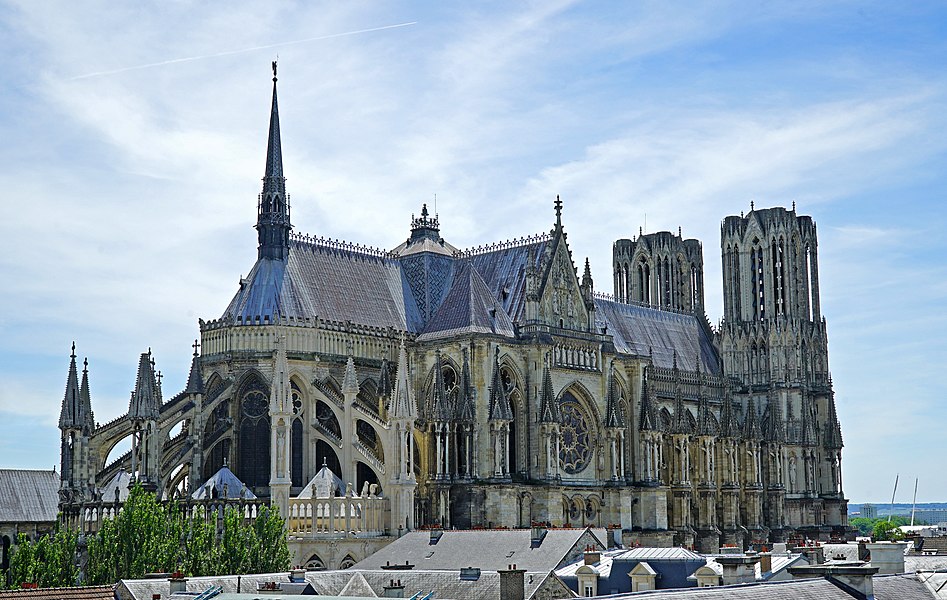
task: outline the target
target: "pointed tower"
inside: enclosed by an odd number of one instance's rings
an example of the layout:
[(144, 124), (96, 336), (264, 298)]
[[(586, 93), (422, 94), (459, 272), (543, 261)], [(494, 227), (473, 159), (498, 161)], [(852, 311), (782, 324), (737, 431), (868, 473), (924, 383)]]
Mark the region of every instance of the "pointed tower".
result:
[(450, 455), (451, 441), (451, 420), (452, 412), (447, 396), (443, 374), (442, 356), (439, 349), (435, 350), (434, 385), (432, 390), (430, 422), (430, 431), (434, 438), (435, 444), (435, 460), (433, 476), (437, 479), (442, 479), (451, 475), (451, 459)]
[(604, 425), (609, 445), (610, 478), (614, 480), (624, 479), (625, 467), (624, 459), (625, 449), (624, 431), (625, 425), (624, 415), (621, 406), (621, 400), (615, 379), (615, 369), (613, 361), (609, 368), (607, 384), (606, 403), (606, 413), (604, 421)]
[(205, 389), (201, 373), (202, 363), (198, 349), (200, 345), (196, 338), (192, 346), (193, 350), (192, 360), (186, 386), (184, 392), (194, 405), (193, 415), (187, 427), (189, 444), (193, 449), (188, 477), (189, 492), (192, 494), (197, 492), (202, 483), (202, 467), (204, 462), (203, 436), (205, 417), (203, 410), (203, 402)]
[(545, 455), (545, 475), (547, 479), (555, 479), (560, 477), (559, 467), (561, 446), (560, 427), (561, 417), (559, 409), (559, 405), (554, 393), (550, 369), (551, 356), (548, 351), (545, 356), (540, 397), (540, 430), (543, 440)]
[(458, 452), (458, 467), (459, 475), (464, 478), (472, 477), (474, 466), (472, 452), (475, 447), (474, 438), (474, 425), (476, 420), (475, 394), (471, 384), (471, 379), (468, 349), (464, 347), (462, 368), (459, 382), (455, 417), (457, 424), (457, 433), (459, 437)]
[(499, 478), (509, 477), (510, 468), (509, 461), (510, 424), (513, 420), (513, 414), (507, 397), (503, 387), (499, 363), (499, 346), (495, 350), (492, 381), (490, 388), (490, 404), (489, 421), (491, 436), (491, 444), (493, 451), (493, 476)]
[(354, 450), (354, 445), (356, 441), (355, 428), (355, 417), (354, 413), (356, 398), (359, 391), (358, 379), (353, 356), (349, 354), (342, 385), (344, 415), (343, 413), (342, 434), (343, 443), (342, 452), (342, 471), (340, 475), (344, 481), (354, 487), (357, 483)]
[(292, 395), (285, 337), (281, 336), (276, 341), (276, 349), (273, 360), (273, 374), (271, 386), (269, 411), (271, 431), (270, 459), (271, 463), (269, 484), (271, 497), (271, 506), (278, 506), (281, 515), (288, 515), (291, 486), (291, 433)]
[(158, 437), (157, 424), (161, 403), (160, 392), (155, 373), (153, 357), (150, 350), (140, 356), (135, 388), (130, 397), (128, 416), (132, 426), (131, 472), (146, 490), (156, 491), (160, 481), (159, 471), (160, 467), (160, 441)]
[(61, 476), (60, 497), (63, 502), (70, 502), (78, 499), (79, 452), (82, 435), (80, 421), (80, 394), (76, 363), (75, 344), (73, 341), (65, 391), (60, 414), (59, 425), (61, 432)]
[(266, 258), (284, 260), (288, 257), (289, 241), (291, 229), (289, 197), (285, 189), (285, 180), (283, 170), (277, 97), (277, 63), (273, 61), (273, 86), (272, 103), (267, 150), (265, 173), (263, 180), (263, 186), (258, 205), (258, 218), (256, 226), (258, 233), (258, 259)]
[(391, 475), (389, 486), (391, 502), (391, 527), (400, 533), (414, 528), (414, 500), (417, 482), (414, 471), (414, 426), (417, 413), (414, 393), (411, 383), (404, 338), (402, 337), (399, 353), (397, 372), (389, 413), (389, 421), (393, 435), (394, 449), (388, 463), (385, 468)]

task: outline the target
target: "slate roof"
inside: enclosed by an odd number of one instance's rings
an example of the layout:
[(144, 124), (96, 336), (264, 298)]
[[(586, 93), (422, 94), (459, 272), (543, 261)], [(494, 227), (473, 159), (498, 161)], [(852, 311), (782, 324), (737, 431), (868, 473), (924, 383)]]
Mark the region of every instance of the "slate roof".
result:
[(30, 523), (53, 522), (57, 519), (59, 498), (60, 476), (56, 471), (16, 469), (0, 469), (0, 523)]
[[(434, 590), (437, 599), (499, 598), (499, 574), (494, 571), (482, 571), (479, 577), (473, 580), (461, 580), (458, 571), (407, 570), (403, 571), (365, 570), (353, 568), (348, 570), (326, 571), (314, 571), (306, 573), (305, 579), (319, 595), (336, 598), (358, 596), (363, 597), (382, 596), (386, 585), (393, 579), (400, 580), (405, 589), (405, 597), (409, 598), (417, 592), (422, 592), (421, 597)], [(240, 577), (241, 596), (232, 596), (237, 593), (238, 577), (234, 575), (211, 577), (188, 577), (185, 585), (188, 592), (201, 592), (212, 586), (221, 586), (222, 594), (216, 598), (239, 597), (248, 594), (255, 594), (258, 582), (288, 582), (288, 572), (257, 575), (244, 575)], [(138, 580), (121, 580), (116, 587), (116, 597), (122, 600), (150, 600), (154, 594), (161, 594), (161, 598), (169, 597), (169, 583), (167, 579), (142, 579)], [(550, 576), (549, 572), (528, 572), (524, 577), (525, 597), (529, 599)]]
[[(530, 258), (539, 268), (551, 239), (543, 235), (518, 243), (498, 245), (496, 249), (447, 255), (426, 252), (398, 257), (328, 240), (317, 240), (296, 236), (290, 241), (288, 259), (259, 258), (226, 309), (221, 319), (236, 322), (315, 318), (418, 333), (425, 340), (466, 333), (487, 333), (515, 336), (514, 324), (525, 320), (526, 274)], [(694, 371), (698, 355), (703, 373), (720, 374), (719, 361), (708, 331), (696, 316), (595, 298), (597, 326), (607, 326), (619, 352), (644, 356), (652, 352), (655, 366), (671, 368), (675, 352), (680, 369)]]
[(227, 498), (236, 499), (240, 498), (249, 499), (255, 499), (256, 497), (247, 487), (227, 466), (223, 466), (212, 476), (197, 489), (192, 495), (192, 499), (203, 499), (208, 497), (209, 490), (216, 490), (216, 496), (212, 491), (209, 495), (219, 498)]
[(47, 588), (0, 590), (0, 600), (114, 600), (113, 586), (109, 585), (102, 586), (71, 587), (59, 588)]
[[(706, 560), (703, 556), (683, 548), (659, 548), (643, 547), (629, 550), (614, 550), (603, 553), (599, 562), (590, 566), (599, 573), (599, 590), (601, 594), (617, 593), (630, 590), (631, 582), (629, 574), (638, 564), (647, 562), (648, 566), (660, 574), (659, 588), (685, 588), (694, 586), (693, 581), (688, 579), (696, 570), (706, 564)], [(556, 574), (566, 582), (573, 590), (578, 591), (576, 571), (585, 563), (582, 559), (556, 570)]]
[(677, 356), (677, 366), (683, 370), (696, 371), (696, 359), (700, 357), (701, 372), (720, 375), (719, 359), (710, 337), (696, 316), (622, 303), (597, 297), (595, 301), (597, 327), (607, 326), (607, 332), (613, 336), (616, 348), (619, 352), (644, 356), (652, 352), (655, 367), (669, 368), (673, 367), (675, 351)]
[(535, 259), (535, 266), (539, 268), (546, 246), (552, 241), (541, 237), (539, 241), (523, 245), (503, 248), (498, 250), (473, 255), (469, 259), (471, 264), (479, 273), (495, 298), (497, 298), (512, 321), (516, 322), (523, 321), (525, 314), (525, 290), (527, 261), (531, 248)]
[[(612, 595), (611, 599), (634, 598), (644, 600), (853, 600), (853, 596), (843, 591), (828, 580), (820, 578), (787, 581), (712, 587), (654, 591)], [(921, 581), (914, 575), (892, 575), (873, 577), (874, 595), (877, 600), (921, 600), (934, 597)]]
[(128, 498), (129, 492), (129, 487), (131, 484), (131, 476), (124, 468), (120, 468), (119, 470), (105, 486), (101, 490), (101, 497), (103, 501), (110, 502), (115, 501), (116, 497), (116, 489), (118, 492), (118, 501), (124, 501)]
[(272, 323), (278, 316), (301, 319), (319, 317), (336, 321), (346, 321), (381, 328), (392, 327), (400, 330), (417, 331), (422, 325), (419, 312), (396, 260), (340, 248), (334, 248), (295, 239), (291, 242), (287, 261), (262, 257), (258, 260), (227, 308), (222, 318), (249, 320), (269, 318)]
[(357, 569), (377, 569), (386, 564), (403, 564), (406, 560), (417, 569), (430, 570), (457, 571), (463, 567), (475, 567), (487, 572), (505, 569), (511, 564), (530, 572), (549, 572), (570, 561), (575, 554), (574, 550), (586, 531), (590, 531), (600, 548), (604, 548), (600, 541), (605, 538), (604, 530), (578, 529), (548, 529), (540, 545), (531, 547), (531, 531), (527, 529), (505, 530), (451, 530), (443, 531), (439, 540), (433, 545), (428, 531), (411, 531), (355, 565)]
[(472, 268), (468, 261), (461, 261), (457, 267), (453, 277), (452, 285), (440, 306), (423, 330), (419, 341), (467, 333), (478, 333), (497, 334), (513, 338), (515, 333), (513, 324), (506, 312), (492, 293), (476, 269)]

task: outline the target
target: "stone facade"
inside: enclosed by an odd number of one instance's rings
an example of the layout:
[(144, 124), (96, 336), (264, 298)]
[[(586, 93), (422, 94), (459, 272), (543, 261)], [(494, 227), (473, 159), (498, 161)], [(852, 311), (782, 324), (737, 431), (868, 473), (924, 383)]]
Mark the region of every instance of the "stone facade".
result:
[[(824, 539), (847, 528), (840, 472), (841, 438), (828, 371), (825, 321), (819, 311), (815, 225), (810, 218), (776, 207), (723, 221), (725, 316), (716, 329), (705, 318), (702, 244), (664, 231), (614, 243), (615, 297), (596, 293), (587, 260), (580, 276), (568, 243), (558, 198), (551, 232), (463, 252), (441, 238), (439, 219), (424, 208), (405, 243), (388, 252), (293, 233), (283, 175), (275, 78), (264, 184), (258, 205), (259, 258), (221, 318), (201, 322), (187, 389), (165, 401), (150, 352), (142, 355), (129, 413), (99, 427), (92, 426), (86, 370), (80, 387), (73, 356), (63, 408), (63, 508), (100, 500), (96, 494), (121, 467), (169, 497), (187, 496), (226, 463), (255, 494), (292, 513), (305, 483), (325, 464), (347, 484), (346, 498), (385, 499), (384, 524), (361, 529), (387, 536), (425, 525), (448, 527), (527, 527), (538, 521), (562, 526), (621, 526), (624, 543), (683, 544), (711, 552), (723, 543), (782, 540), (797, 533)], [(297, 556), (335, 567), (313, 548), (350, 536), (349, 525), (309, 532)], [(111, 448), (131, 435), (133, 451), (105, 465)]]

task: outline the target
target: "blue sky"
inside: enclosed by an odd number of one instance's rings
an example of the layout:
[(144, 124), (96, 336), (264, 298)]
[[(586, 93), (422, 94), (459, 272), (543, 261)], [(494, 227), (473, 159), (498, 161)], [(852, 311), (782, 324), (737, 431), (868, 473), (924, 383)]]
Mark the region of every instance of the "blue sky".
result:
[(263, 172), (272, 60), (278, 53), (284, 160), (296, 231), (392, 249), (407, 236), (410, 217), (436, 195), (444, 238), (460, 248), (549, 230), (556, 193), (564, 199), (564, 220), (577, 262), (589, 256), (597, 290), (611, 292), (611, 242), (639, 231), (681, 230), (703, 241), (710, 322), (722, 317), (718, 224), (727, 214), (793, 202), (819, 224), (822, 305), (830, 331), (830, 359), (845, 442), (844, 487), (852, 501), (887, 501), (895, 475), (920, 478), (919, 501), (947, 500), (947, 480), (939, 476), (947, 451), (941, 375), (947, 363), (947, 243), (944, 236), (947, 177), (947, 3), (757, 2), (227, 3), (41, 3), (0, 1), (0, 186), (4, 197), (0, 237), (0, 467), (48, 468), (58, 463), (58, 417), (72, 340), (89, 363), (95, 417), (104, 423), (125, 411), (140, 351), (153, 349), (167, 397), (183, 388), (198, 320), (218, 317), (255, 259), (255, 202)]

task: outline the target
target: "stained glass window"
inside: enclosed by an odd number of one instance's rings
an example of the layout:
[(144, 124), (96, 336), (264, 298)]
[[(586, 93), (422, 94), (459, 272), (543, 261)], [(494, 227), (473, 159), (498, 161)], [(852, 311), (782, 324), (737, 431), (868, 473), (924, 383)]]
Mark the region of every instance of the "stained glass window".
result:
[(561, 445), (560, 460), (564, 471), (569, 474), (577, 474), (584, 470), (590, 463), (592, 454), (589, 423), (591, 422), (585, 410), (574, 396), (567, 391), (560, 402), (561, 424)]

